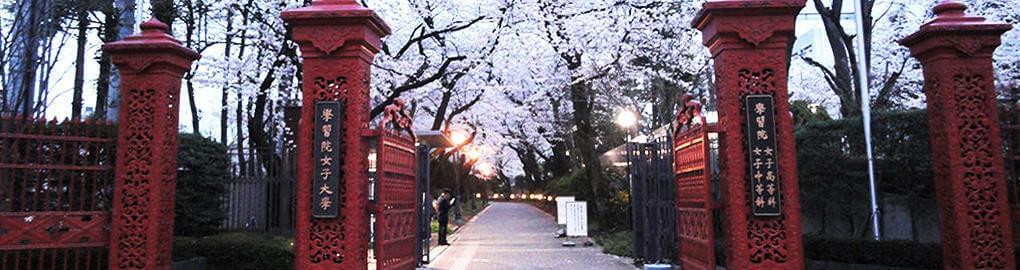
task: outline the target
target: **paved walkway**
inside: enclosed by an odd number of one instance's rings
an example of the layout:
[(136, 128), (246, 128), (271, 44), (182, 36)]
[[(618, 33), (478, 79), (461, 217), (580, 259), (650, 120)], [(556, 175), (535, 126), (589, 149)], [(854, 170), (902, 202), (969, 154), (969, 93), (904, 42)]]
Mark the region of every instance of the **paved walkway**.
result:
[(553, 217), (527, 204), (500, 202), (492, 202), (491, 206), (478, 215), (476, 219), (465, 225), (457, 235), (451, 246), (435, 256), (428, 268), (446, 270), (527, 269), (636, 269), (623, 259), (602, 253), (599, 247), (561, 247), (562, 239), (553, 238), (557, 228)]

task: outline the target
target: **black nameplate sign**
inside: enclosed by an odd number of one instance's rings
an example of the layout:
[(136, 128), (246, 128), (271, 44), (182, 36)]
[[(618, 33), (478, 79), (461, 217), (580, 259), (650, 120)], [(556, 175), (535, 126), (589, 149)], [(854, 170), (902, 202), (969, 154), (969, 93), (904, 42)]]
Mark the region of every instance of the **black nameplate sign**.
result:
[(747, 127), (747, 141), (749, 157), (748, 164), (751, 181), (751, 197), (752, 213), (756, 216), (780, 216), (781, 209), (780, 181), (775, 122), (774, 101), (772, 95), (747, 95), (744, 104), (746, 114), (748, 118)]
[(344, 151), (341, 144), (342, 135), (342, 121), (343, 107), (338, 101), (320, 101), (315, 103), (314, 134), (314, 155), (313, 160), (315, 167), (312, 177), (312, 212), (314, 218), (335, 218), (339, 216), (340, 203), (339, 199), (341, 188), (338, 183), (343, 174), (340, 167), (343, 162), (340, 154)]

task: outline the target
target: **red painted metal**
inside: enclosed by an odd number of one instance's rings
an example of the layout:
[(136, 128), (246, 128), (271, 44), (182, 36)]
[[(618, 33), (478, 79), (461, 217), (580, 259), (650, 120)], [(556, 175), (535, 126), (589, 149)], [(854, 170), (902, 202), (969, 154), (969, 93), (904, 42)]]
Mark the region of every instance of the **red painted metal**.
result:
[(415, 139), (411, 126), (411, 119), (404, 110), (404, 103), (398, 99), (395, 105), (388, 106), (384, 112), (384, 116), (375, 135), (378, 139), (377, 166), (377, 177), (375, 237), (375, 253), (378, 269), (416, 269), (415, 253), (415, 237), (416, 227), (415, 219), (417, 215), (415, 186), (416, 182), (416, 160)]
[[(804, 6), (805, 0), (733, 0), (729, 1), (708, 1), (693, 22), (693, 26), (703, 32), (704, 43), (713, 54), (718, 100), (719, 125), (725, 134), (720, 141), (721, 181), (723, 212), (723, 237), (726, 244), (728, 269), (804, 269), (801, 223), (792, 117), (789, 111), (787, 84), (787, 50), (794, 34), (795, 17)], [(750, 194), (745, 127), (747, 118), (742, 107), (744, 98), (751, 94), (765, 94), (774, 96), (780, 183), (783, 206), (779, 217), (753, 216), (748, 198)]]
[(172, 245), (175, 189), (177, 168), (178, 118), (179, 91), (183, 74), (189, 70), (193, 61), (200, 57), (197, 53), (182, 46), (180, 42), (166, 34), (168, 26), (154, 19), (141, 24), (141, 33), (103, 46), (103, 50), (110, 53), (121, 74), (121, 83), (119, 120), (113, 196), (112, 224), (109, 268), (114, 269), (170, 269)]
[(313, 219), (311, 213), (311, 181), (313, 167), (312, 158), (313, 121), (301, 121), (297, 134), (297, 203), (295, 242), (296, 269), (367, 269), (367, 245), (369, 238), (367, 200), (367, 145), (361, 136), (368, 131), (369, 118), (370, 66), (372, 60), (380, 48), (380, 38), (390, 33), (388, 26), (371, 10), (362, 7), (352, 0), (319, 0), (306, 7), (285, 11), (280, 15), (293, 29), (292, 39), (301, 47), (304, 68), (301, 119), (314, 119), (314, 102), (330, 100), (343, 102), (343, 146), (335, 148), (342, 151), (342, 175), (340, 179), (340, 217), (331, 219)]
[(115, 133), (112, 123), (74, 120), (60, 122), (18, 117), (4, 116), (0, 118), (0, 180), (0, 231), (0, 269), (105, 269), (109, 235), (110, 197), (109, 192), (112, 188)]
[(701, 105), (692, 101), (693, 96), (687, 94), (683, 100), (683, 105), (677, 113), (676, 129), (673, 134), (674, 170), (676, 185), (676, 203), (678, 234), (678, 263), (682, 269), (701, 269), (712, 270), (716, 269), (714, 234), (714, 209), (711, 186), (711, 170), (710, 149), (708, 125), (704, 117), (700, 115)]
[(945, 269), (1016, 269), (1006, 182), (1005, 180), (992, 60), (992, 54), (1000, 44), (1000, 36), (1011, 28), (1009, 24), (989, 23), (982, 17), (966, 16), (964, 4), (948, 1), (933, 8), (937, 18), (921, 26), (919, 31), (901, 40), (901, 44), (910, 48), (913, 56), (922, 62), (928, 107), (929, 123), (938, 208)]
[(1020, 104), (1016, 103), (1016, 97), (1005, 104), (1000, 103), (1000, 108), (1002, 123), (1001, 130), (1003, 133), (1003, 142), (1006, 152), (1004, 157), (1005, 165), (1005, 172), (1010, 209), (1014, 248), (1020, 245)]

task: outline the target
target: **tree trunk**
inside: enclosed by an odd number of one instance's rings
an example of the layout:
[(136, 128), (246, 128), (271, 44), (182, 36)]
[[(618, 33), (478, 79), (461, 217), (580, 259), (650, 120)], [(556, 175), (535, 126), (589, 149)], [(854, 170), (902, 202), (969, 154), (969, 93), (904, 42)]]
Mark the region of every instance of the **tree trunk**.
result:
[(5, 88), (9, 91), (6, 102), (9, 107), (3, 109), (19, 113), (25, 116), (31, 116), (34, 112), (34, 93), (36, 76), (39, 60), (38, 54), (39, 42), (41, 35), (39, 26), (46, 13), (44, 2), (39, 0), (26, 0), (18, 7), (20, 15), (17, 19), (14, 31), (16, 36), (13, 42), (11, 64), (15, 68)]
[(593, 124), (592, 105), (594, 95), (589, 87), (584, 80), (575, 75), (571, 77), (573, 82), (570, 87), (571, 99), (574, 110), (574, 123), (578, 129), (575, 135), (575, 147), (580, 154), (585, 169), (584, 170), (586, 186), (590, 187), (588, 199), (593, 202), (592, 207), (593, 214), (598, 218), (602, 218), (600, 215), (604, 213), (601, 204), (608, 201), (606, 185), (602, 172), (602, 168), (596, 152), (595, 132)]
[[(192, 81), (194, 74), (194, 70), (190, 70), (185, 77), (186, 88), (188, 93), (188, 101), (191, 114), (192, 132), (195, 134), (201, 134), (200, 129), (200, 119), (198, 109), (195, 102), (195, 88)], [(196, 29), (195, 10), (192, 1), (188, 0), (185, 3), (188, 13), (184, 21), (186, 25), (186, 38), (185, 46), (190, 48), (194, 46), (194, 33)]]
[[(220, 142), (226, 145), (227, 143), (228, 116), (227, 101), (228, 103), (229, 88), (227, 84), (222, 87), (221, 96), (220, 130)], [(232, 51), (233, 27), (233, 16), (234, 12), (232, 7), (228, 7), (226, 21), (227, 19), (226, 32), (226, 38), (224, 54), (224, 59), (229, 59)]]
[[(99, 76), (97, 80), (97, 94), (92, 118), (97, 119), (107, 119), (109, 100), (115, 100), (117, 97), (110, 98), (109, 95), (112, 91), (115, 96), (118, 93), (113, 88), (115, 77), (110, 54), (102, 50), (99, 62)], [(115, 42), (119, 37), (119, 31), (118, 24), (120, 15), (118, 9), (111, 4), (113, 3), (108, 3), (104, 8), (105, 20), (102, 27), (102, 39), (104, 43)]]
[(80, 119), (82, 111), (82, 103), (84, 88), (85, 50), (87, 39), (87, 31), (89, 23), (88, 18), (88, 9), (84, 7), (79, 7), (82, 9), (78, 11), (78, 29), (76, 57), (76, 65), (72, 103), (72, 119)]
[(440, 105), (437, 109), (434, 120), (432, 125), (431, 130), (439, 130), (442, 126), (442, 124), (445, 119), (446, 112), (448, 105), (449, 107), (450, 100), (452, 96), (452, 89), (447, 89), (443, 94)]

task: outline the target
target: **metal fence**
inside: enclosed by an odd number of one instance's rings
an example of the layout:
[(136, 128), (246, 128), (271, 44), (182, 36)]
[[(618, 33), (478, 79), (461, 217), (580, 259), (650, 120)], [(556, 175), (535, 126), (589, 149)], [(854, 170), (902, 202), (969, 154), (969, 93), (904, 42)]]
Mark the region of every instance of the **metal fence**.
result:
[[(222, 229), (231, 230), (263, 231), (278, 234), (291, 234), (294, 228), (295, 178), (295, 171), (296, 167), (293, 149), (288, 147), (267, 149), (239, 149), (231, 149), (230, 153), (234, 164), (231, 177), (227, 182), (227, 191), (222, 202), (223, 206), (227, 211), (227, 216)], [(242, 160), (237, 156), (246, 157)]]
[(27, 118), (5, 116), (0, 118), (0, 200), (0, 269), (105, 269), (107, 265), (115, 147), (115, 126), (110, 122), (68, 121), (59, 122)]
[(677, 220), (675, 202), (676, 185), (673, 173), (673, 155), (671, 138), (667, 135), (653, 137), (646, 143), (631, 143), (628, 148), (628, 155), (631, 187), (632, 219), (635, 257), (639, 260), (645, 262), (663, 262), (672, 261), (676, 256), (677, 230)]

